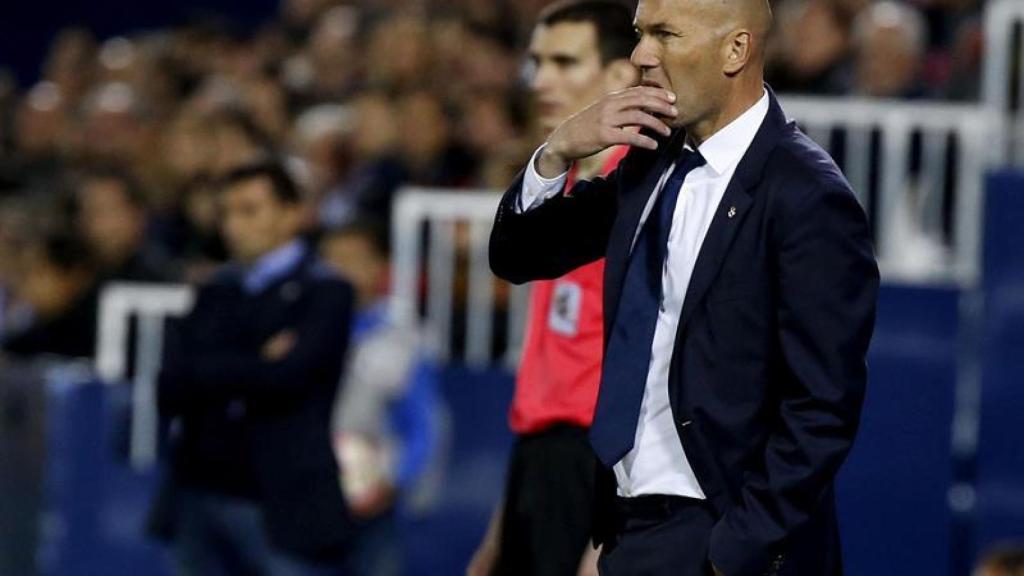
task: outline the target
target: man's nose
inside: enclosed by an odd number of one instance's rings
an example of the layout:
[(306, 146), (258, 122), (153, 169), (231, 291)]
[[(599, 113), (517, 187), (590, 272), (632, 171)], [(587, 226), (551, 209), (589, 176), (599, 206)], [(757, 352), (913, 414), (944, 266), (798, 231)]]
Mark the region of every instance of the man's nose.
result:
[(660, 60), (655, 49), (650, 44), (643, 36), (635, 47), (631, 55), (630, 59), (633, 65), (640, 70), (654, 68), (660, 65)]
[(550, 77), (551, 79), (550, 67), (541, 65), (536, 67), (532, 78), (530, 87), (536, 94), (547, 90), (550, 86)]

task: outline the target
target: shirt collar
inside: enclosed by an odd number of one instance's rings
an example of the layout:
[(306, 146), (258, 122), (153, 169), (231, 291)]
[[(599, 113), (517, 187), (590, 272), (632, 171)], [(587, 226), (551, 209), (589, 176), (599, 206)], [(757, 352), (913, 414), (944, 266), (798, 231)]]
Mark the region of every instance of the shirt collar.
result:
[(272, 283), (295, 269), (304, 257), (306, 252), (304, 244), (299, 240), (294, 240), (260, 257), (245, 273), (243, 283), (245, 290), (250, 293), (257, 293), (265, 289)]
[(766, 89), (761, 98), (753, 105), (727, 125), (714, 134), (697, 148), (709, 166), (716, 174), (720, 175), (739, 162), (749, 147), (768, 113), (770, 101)]

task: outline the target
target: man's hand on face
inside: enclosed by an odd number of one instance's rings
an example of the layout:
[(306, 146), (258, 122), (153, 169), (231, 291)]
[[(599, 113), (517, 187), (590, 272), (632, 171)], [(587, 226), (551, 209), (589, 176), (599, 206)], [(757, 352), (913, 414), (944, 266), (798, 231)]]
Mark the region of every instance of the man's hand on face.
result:
[(646, 128), (667, 137), (672, 132), (667, 122), (679, 115), (674, 105), (675, 95), (663, 89), (646, 86), (639, 86), (609, 94), (568, 119), (552, 132), (542, 153), (538, 159), (536, 168), (542, 177), (553, 178), (565, 172), (572, 161), (590, 156), (614, 145), (628, 145), (651, 150), (657, 149), (658, 144), (655, 139), (639, 133), (638, 129)]

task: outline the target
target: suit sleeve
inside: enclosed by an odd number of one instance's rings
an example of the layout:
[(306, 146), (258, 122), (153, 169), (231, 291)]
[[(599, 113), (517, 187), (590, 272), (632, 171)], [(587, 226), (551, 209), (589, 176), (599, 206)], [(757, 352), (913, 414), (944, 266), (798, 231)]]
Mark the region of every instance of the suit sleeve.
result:
[(184, 317), (179, 319), (173, 318), (167, 320), (164, 339), (163, 354), (158, 381), (158, 404), (161, 414), (166, 417), (171, 417), (188, 412), (189, 408), (195, 405), (192, 400), (194, 396), (190, 383), (191, 375), (191, 361), (196, 351), (202, 349), (202, 344), (196, 341), (197, 319), (205, 315), (216, 305), (210, 297), (208, 288), (198, 288), (195, 303), (191, 311)]
[(780, 400), (761, 464), (743, 483), (741, 504), (723, 516), (712, 532), (709, 553), (713, 563), (728, 576), (760, 576), (768, 565), (784, 563), (785, 538), (805, 523), (820, 505), (853, 443), (860, 416), (867, 378), (866, 356), (874, 324), (879, 275), (872, 248), (866, 217), (848, 187), (843, 182), (833, 182), (794, 201), (792, 207), (781, 206), (776, 239), (777, 298), (776, 305), (778, 337), (785, 378), (777, 383)]
[(268, 360), (249, 353), (192, 350), (186, 366), (178, 366), (177, 379), (187, 384), (178, 388), (190, 398), (203, 401), (195, 395), (207, 398), (241, 397), (258, 400), (270, 405), (284, 405), (307, 398), (327, 382), (333, 385), (337, 382), (336, 373), (347, 350), (354, 303), (352, 287), (338, 281), (323, 281), (315, 287), (309, 306), (293, 329), (296, 339), (292, 350), (280, 360)]
[(489, 246), (489, 257), (492, 270), (497, 276), (516, 284), (535, 280), (557, 278), (574, 269), (604, 257), (617, 209), (619, 184), (621, 178), (620, 168), (607, 177), (578, 182), (568, 193), (561, 193), (521, 213), (517, 209), (526, 171), (519, 175), (503, 196), (496, 215)]

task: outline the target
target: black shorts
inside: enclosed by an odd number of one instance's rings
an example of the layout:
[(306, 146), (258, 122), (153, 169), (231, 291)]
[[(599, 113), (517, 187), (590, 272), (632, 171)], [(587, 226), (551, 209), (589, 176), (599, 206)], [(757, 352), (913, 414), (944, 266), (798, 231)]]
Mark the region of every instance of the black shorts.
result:
[(497, 576), (576, 576), (584, 550), (590, 543), (595, 475), (597, 460), (589, 443), (586, 428), (566, 425), (559, 425), (543, 432), (519, 437), (512, 450), (508, 474)]

